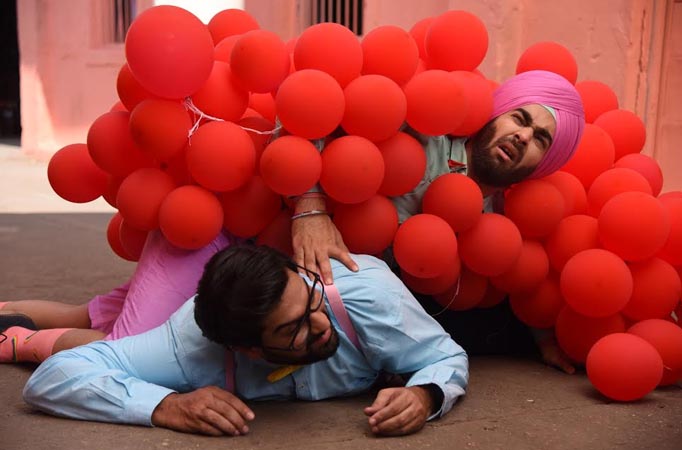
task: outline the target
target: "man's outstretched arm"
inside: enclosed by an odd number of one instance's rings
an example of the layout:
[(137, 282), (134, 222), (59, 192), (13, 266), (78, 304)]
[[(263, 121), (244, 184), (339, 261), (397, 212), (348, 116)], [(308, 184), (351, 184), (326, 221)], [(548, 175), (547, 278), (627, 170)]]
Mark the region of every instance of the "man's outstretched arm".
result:
[[(219, 383), (224, 380), (223, 359), (224, 351), (213, 344), (203, 345), (205, 340), (186, 319), (182, 314), (179, 318), (180, 329), (174, 326), (173, 318), (165, 324), (144, 334), (115, 341), (94, 343), (55, 355), (39, 366), (27, 383), (24, 392), (25, 400), (30, 404), (51, 414), (78, 419), (151, 426), (156, 425), (184, 431), (202, 432), (201, 428), (189, 429), (193, 412), (199, 415), (208, 410), (216, 410), (232, 418), (231, 409), (237, 409), (247, 417), (250, 411), (243, 403), (217, 387), (202, 388), (189, 394), (179, 394), (175, 392), (187, 392), (202, 386)], [(188, 421), (184, 424), (169, 419), (163, 414), (168, 411), (183, 412)], [(218, 429), (232, 430), (217, 418)], [(236, 426), (241, 430), (245, 424), (235, 419)], [(210, 398), (215, 398), (217, 406), (211, 404)], [(226, 397), (228, 405), (224, 405)]]

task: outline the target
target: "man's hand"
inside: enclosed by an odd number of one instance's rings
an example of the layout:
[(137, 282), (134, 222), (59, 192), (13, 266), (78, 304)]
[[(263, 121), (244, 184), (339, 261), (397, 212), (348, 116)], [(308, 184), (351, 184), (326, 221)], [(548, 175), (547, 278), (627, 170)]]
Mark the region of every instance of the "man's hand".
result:
[(389, 388), (380, 390), (372, 405), (364, 409), (364, 413), (369, 417), (368, 421), (372, 433), (389, 436), (395, 436), (413, 433), (421, 429), (425, 424), (427, 419), (432, 413), (434, 401), (428, 388), (420, 386)]
[(575, 374), (575, 368), (570, 359), (559, 346), (554, 335), (553, 334), (540, 338), (537, 342), (538, 347), (542, 356), (543, 360), (546, 364), (557, 368), (568, 374)]
[(204, 434), (213, 436), (230, 435), (236, 436), (248, 433), (249, 429), (246, 423), (254, 419), (255, 415), (244, 403), (232, 394), (215, 386), (208, 386), (186, 394), (173, 393), (164, 398), (157, 406), (152, 415), (152, 423), (156, 426), (163, 427), (183, 432)]
[(357, 271), (358, 267), (351, 257), (340, 233), (328, 215), (315, 215), (292, 220), (292, 244), (294, 252), (294, 259), (297, 264), (319, 273), (324, 283), (333, 284), (333, 277), (329, 257), (335, 258), (351, 270)]

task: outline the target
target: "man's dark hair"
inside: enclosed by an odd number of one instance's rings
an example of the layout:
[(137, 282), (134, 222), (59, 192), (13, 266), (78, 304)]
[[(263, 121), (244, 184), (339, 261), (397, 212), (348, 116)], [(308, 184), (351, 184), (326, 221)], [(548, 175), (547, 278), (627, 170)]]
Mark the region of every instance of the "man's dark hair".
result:
[(239, 244), (227, 248), (215, 254), (206, 265), (198, 286), (198, 291), (195, 300), (195, 319), (204, 336), (210, 340), (226, 346), (260, 346), (264, 319), (278, 306), (288, 281), (287, 270), (297, 271), (295, 264), (285, 255), (269, 247)]

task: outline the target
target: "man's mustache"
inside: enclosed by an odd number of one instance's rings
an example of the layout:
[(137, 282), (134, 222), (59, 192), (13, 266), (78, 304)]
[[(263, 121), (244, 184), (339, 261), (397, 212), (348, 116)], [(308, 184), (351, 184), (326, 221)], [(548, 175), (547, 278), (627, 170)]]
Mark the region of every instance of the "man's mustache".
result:
[(517, 160), (523, 157), (526, 148), (526, 144), (521, 141), (518, 137), (514, 136), (508, 136), (506, 137), (502, 137), (497, 140), (495, 146), (497, 146), (508, 143), (512, 145), (516, 150), (518, 154)]

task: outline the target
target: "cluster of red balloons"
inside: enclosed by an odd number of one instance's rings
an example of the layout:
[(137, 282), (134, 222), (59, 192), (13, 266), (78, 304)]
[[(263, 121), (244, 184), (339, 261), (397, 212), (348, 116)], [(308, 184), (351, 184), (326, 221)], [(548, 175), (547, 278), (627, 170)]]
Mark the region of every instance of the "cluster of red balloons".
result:
[[(264, 30), (244, 11), (232, 9), (219, 12), (206, 26), (188, 11), (172, 6), (156, 6), (145, 11), (133, 22), (126, 39), (126, 62), (120, 70), (116, 85), (120, 102), (92, 123), (85, 144), (72, 144), (56, 152), (50, 163), (47, 174), (54, 191), (71, 202), (87, 202), (101, 196), (118, 209), (106, 233), (113, 251), (129, 260), (139, 259), (147, 233), (158, 228), (173, 245), (191, 250), (206, 245), (224, 228), (234, 234), (291, 252), (289, 197), (301, 195), (319, 183), (329, 197), (335, 223), (351, 251), (378, 255), (391, 245), (406, 284), (454, 310), (493, 306), (509, 296), (513, 312), (530, 327), (555, 328), (559, 345), (574, 361), (585, 362), (594, 385), (608, 397), (623, 400), (638, 398), (658, 384), (681, 378), (682, 364), (663, 341), (679, 339), (680, 327), (668, 321), (681, 298), (682, 246), (682, 193), (660, 194), (664, 179), (656, 161), (640, 153), (645, 141), (645, 126), (634, 113), (619, 108), (615, 93), (604, 83), (589, 80), (576, 82), (578, 69), (574, 56), (557, 42), (541, 42), (530, 47), (519, 57), (516, 72), (539, 69), (557, 72), (575, 85), (584, 103), (587, 127), (574, 157), (558, 172), (542, 179), (523, 182), (506, 191), (504, 213), (482, 213), (484, 199), (478, 186), (467, 176), (446, 173), (431, 183), (422, 200), (422, 212), (399, 224), (398, 212), (389, 198), (411, 192), (423, 178), (427, 160), (420, 142), (401, 128), (405, 122), (420, 134), (466, 136), (478, 131), (491, 117), (493, 83), (475, 70), (488, 50), (488, 34), (482, 22), (469, 12), (452, 11), (420, 21), (409, 31), (393, 26), (379, 26), (359, 40), (348, 28), (332, 23), (313, 25), (287, 44), (271, 31)], [(628, 384), (641, 369), (641, 383)], [(626, 345), (630, 351), (626, 360), (619, 354)]]
[[(407, 30), (393, 26), (376, 27), (360, 40), (348, 29), (334, 22), (311, 26), (287, 44), (274, 33), (262, 29), (248, 13), (233, 8), (220, 12), (206, 25), (183, 8), (163, 5), (147, 9), (133, 21), (125, 42), (126, 62), (120, 70), (116, 85), (120, 101), (91, 124), (86, 144), (68, 146), (56, 153), (50, 164), (49, 178), (55, 192), (69, 201), (86, 202), (102, 196), (120, 211), (110, 227), (136, 229), (141, 236), (158, 227), (170, 242), (182, 248), (197, 248), (210, 242), (222, 227), (241, 237), (256, 237), (276, 221), (288, 197), (300, 195), (318, 183), (339, 207), (335, 220), (353, 251), (378, 254), (391, 244), (397, 229), (397, 212), (388, 198), (410, 192), (422, 179), (427, 161), (419, 141), (401, 130), (404, 122), (422, 134), (471, 134), (488, 121), (492, 106), (492, 84), (474, 70), (481, 62), (488, 48), (488, 33), (479, 18), (465, 11), (450, 11)], [(118, 255), (134, 261), (140, 252), (123, 252), (124, 233), (108, 232), (108, 238)], [(372, 239), (365, 237), (369, 224), (379, 223)], [(327, 143), (321, 155), (321, 141), (340, 134), (347, 135)]]
[[(399, 227), (394, 244), (395, 257), (405, 273), (403, 280), (415, 291), (433, 295), (440, 304), (455, 311), (495, 305), (507, 293), (513, 313), (523, 322), (534, 328), (554, 328), (559, 346), (574, 362), (587, 364), (588, 375), (598, 391), (613, 399), (625, 401), (640, 398), (659, 385), (671, 384), (682, 378), (682, 364), (678, 359), (682, 353), (682, 322), (678, 314), (682, 309), (682, 192), (661, 193), (664, 178), (656, 160), (640, 153), (645, 143), (645, 124), (633, 113), (619, 108), (617, 98), (609, 86), (597, 81), (577, 82), (577, 64), (568, 50), (554, 42), (543, 42), (530, 47), (518, 60), (517, 72), (538, 69), (554, 71), (574, 83), (584, 103), (587, 126), (574, 157), (559, 171), (542, 179), (523, 181), (505, 192), (504, 215), (489, 213), (481, 215), (481, 192), (469, 191), (464, 180), (449, 192), (445, 187), (459, 180), (455, 174), (442, 175), (431, 184), (422, 201), (424, 215), (433, 214), (435, 218), (421, 219), (417, 230), (415, 215)], [(449, 268), (460, 273), (446, 289), (438, 281), (447, 279), (446, 258), (456, 258)], [(440, 218), (451, 226), (450, 234), (434, 219)], [(444, 198), (435, 207), (432, 200), (441, 194)], [(437, 235), (438, 244), (429, 243)]]

